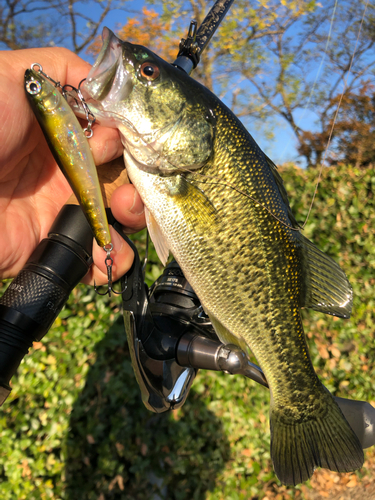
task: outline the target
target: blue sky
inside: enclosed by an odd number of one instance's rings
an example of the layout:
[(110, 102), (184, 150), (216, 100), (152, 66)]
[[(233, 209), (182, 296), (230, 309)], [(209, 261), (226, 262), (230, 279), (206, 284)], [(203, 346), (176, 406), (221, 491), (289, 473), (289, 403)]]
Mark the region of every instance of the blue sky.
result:
[[(274, 137), (271, 141), (267, 139), (265, 131), (259, 123), (252, 124), (249, 120), (246, 124), (247, 128), (259, 145), (275, 162), (280, 164), (290, 161), (298, 161), (298, 154), (296, 148), (297, 143), (293, 133), (289, 125), (281, 119), (273, 120), (273, 127)], [(116, 27), (125, 23), (127, 19), (136, 16), (136, 11), (140, 12), (145, 2), (135, 0), (126, 2), (126, 10), (116, 9), (109, 13), (102, 25), (102, 27), (106, 26), (114, 31)], [(312, 113), (300, 111), (298, 118), (301, 119), (300, 124), (307, 123), (311, 127), (314, 116)], [(152, 9), (161, 13), (159, 6), (147, 4), (147, 7)], [(93, 64), (93, 59), (84, 54), (80, 55)], [(190, 23), (190, 18), (186, 18), (186, 32)], [(181, 32), (181, 37), (186, 36), (185, 32)], [(264, 126), (269, 128), (269, 123)]]
[[(272, 140), (267, 139), (265, 131), (269, 126), (268, 122), (265, 123), (263, 128), (259, 122), (255, 123), (247, 120), (245, 125), (263, 150), (277, 163), (283, 163), (289, 161), (296, 161), (298, 156), (294, 134), (290, 127), (286, 122), (280, 118), (272, 121), (274, 136)], [(126, 23), (127, 19), (131, 17), (137, 16), (137, 10), (139, 13), (146, 2), (133, 0), (125, 3), (126, 9), (114, 9), (108, 14), (101, 27), (106, 26), (113, 30)], [(298, 113), (296, 113), (297, 121), (303, 128), (313, 129), (314, 113), (302, 110)], [(81, 4), (85, 12), (89, 12), (90, 17), (98, 18), (100, 14), (100, 9), (96, 3), (93, 3), (89, 1)], [(186, 31), (181, 32), (181, 37), (185, 35), (191, 18), (187, 18), (185, 23)], [(92, 58), (84, 53), (79, 54), (91, 63), (93, 62)], [(154, 5), (150, 7), (160, 12), (160, 6)], [(68, 39), (66, 46), (70, 49)], [(316, 75), (312, 75), (313, 80)], [(319, 70), (317, 65), (316, 71)], [(300, 160), (300, 164), (303, 165)]]

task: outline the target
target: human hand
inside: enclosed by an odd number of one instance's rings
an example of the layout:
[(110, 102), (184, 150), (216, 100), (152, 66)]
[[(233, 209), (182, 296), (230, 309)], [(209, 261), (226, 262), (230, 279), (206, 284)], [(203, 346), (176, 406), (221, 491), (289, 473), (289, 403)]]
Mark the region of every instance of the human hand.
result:
[[(14, 277), (20, 271), (39, 242), (46, 237), (55, 217), (71, 195), (71, 188), (55, 162), (27, 100), (24, 89), (24, 71), (34, 63), (40, 63), (46, 73), (63, 86), (68, 83), (77, 87), (79, 82), (88, 75), (90, 65), (68, 50), (60, 48), (46, 48), (0, 52), (0, 104), (1, 116), (0, 141), (0, 278)], [(134, 232), (143, 228), (145, 224), (142, 201), (132, 185), (126, 184), (116, 190), (111, 202), (111, 207), (118, 221), (126, 227), (128, 232)], [(94, 136), (89, 139), (96, 165), (100, 165), (120, 156), (123, 150), (117, 130), (94, 125)], [(114, 259), (113, 278), (117, 279), (129, 269), (133, 260), (133, 252), (121, 237), (111, 227), (111, 235), (114, 249), (111, 255)], [(93, 252), (94, 264), (83, 281), (91, 285), (95, 278), (96, 284), (104, 284), (108, 281), (105, 264), (105, 252), (94, 241)]]

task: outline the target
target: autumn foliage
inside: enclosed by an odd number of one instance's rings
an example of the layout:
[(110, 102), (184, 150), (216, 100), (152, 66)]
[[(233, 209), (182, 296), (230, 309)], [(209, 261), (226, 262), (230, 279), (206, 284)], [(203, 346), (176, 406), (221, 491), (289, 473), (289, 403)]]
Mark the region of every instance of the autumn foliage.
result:
[[(308, 160), (308, 165), (319, 165), (325, 160), (327, 165), (349, 164), (358, 168), (368, 168), (375, 165), (375, 86), (365, 82), (357, 92), (349, 92), (337, 95), (329, 104), (326, 123), (323, 132), (304, 131), (300, 135), (300, 144), (298, 148), (299, 153)], [(331, 147), (326, 151), (330, 139)], [(339, 108), (339, 112), (335, 111)]]
[(335, 125), (335, 133), (339, 140), (336, 149), (336, 154), (335, 163), (339, 162), (353, 165), (357, 167), (367, 167), (375, 165), (375, 86), (367, 83), (362, 86), (358, 93), (350, 93), (343, 96), (341, 107), (341, 112)]
[[(168, 33), (170, 28), (169, 24), (164, 23), (157, 12), (144, 6), (140, 16), (129, 19), (127, 23), (115, 31), (117, 36), (122, 40), (145, 46), (167, 61), (172, 63), (176, 58), (179, 44), (179, 40), (173, 38), (169, 38)], [(98, 54), (102, 45), (101, 37), (97, 37), (90, 46), (87, 53), (94, 55)]]

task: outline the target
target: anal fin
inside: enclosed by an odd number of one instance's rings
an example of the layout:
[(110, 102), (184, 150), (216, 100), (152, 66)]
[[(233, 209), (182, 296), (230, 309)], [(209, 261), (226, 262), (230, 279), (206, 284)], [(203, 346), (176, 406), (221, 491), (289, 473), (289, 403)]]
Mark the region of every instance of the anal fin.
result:
[(303, 262), (304, 290), (300, 303), (301, 307), (307, 307), (328, 314), (344, 318), (349, 318), (351, 314), (353, 298), (353, 294), (351, 286), (345, 274), (336, 262), (335, 262), (306, 238), (301, 235), (301, 240), (304, 258)]

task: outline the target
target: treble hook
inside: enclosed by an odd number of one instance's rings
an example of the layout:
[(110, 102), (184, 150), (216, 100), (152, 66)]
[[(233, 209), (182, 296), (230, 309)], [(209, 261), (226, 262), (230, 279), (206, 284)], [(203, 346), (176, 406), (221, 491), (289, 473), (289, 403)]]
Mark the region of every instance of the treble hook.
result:
[(81, 80), (78, 86), (77, 93), (82, 105), (86, 115), (86, 121), (88, 122), (88, 126), (84, 130), (85, 134), (87, 138), (91, 138), (93, 136), (93, 132), (92, 127), (96, 121), (96, 117), (94, 115), (91, 111), (84, 98), (81, 91), (81, 87), (82, 83), (86, 80), (86, 78), (82, 80)]
[(98, 291), (98, 286), (97, 288), (96, 284), (94, 280), (94, 289), (97, 294), (103, 296), (108, 294), (110, 298), (112, 293), (117, 294), (123, 294), (126, 289), (126, 280), (125, 283), (125, 288), (119, 292), (116, 292), (112, 287), (113, 283), (112, 274), (113, 260), (110, 254), (112, 253), (113, 247), (112, 243), (109, 244), (104, 247), (102, 247), (106, 250), (107, 254), (105, 260), (105, 264), (107, 269), (108, 289), (104, 292), (102, 293)]
[[(63, 97), (64, 96), (66, 100), (68, 96), (75, 100), (76, 105), (81, 106), (84, 111), (86, 116), (86, 120), (88, 123), (87, 127), (83, 129), (85, 135), (88, 139), (92, 137), (94, 132), (92, 128), (96, 120), (96, 117), (90, 109), (83, 96), (81, 89), (81, 84), (87, 79), (82, 79), (77, 88), (69, 84), (64, 85), (62, 88)], [(69, 87), (72, 90), (68, 90)]]

